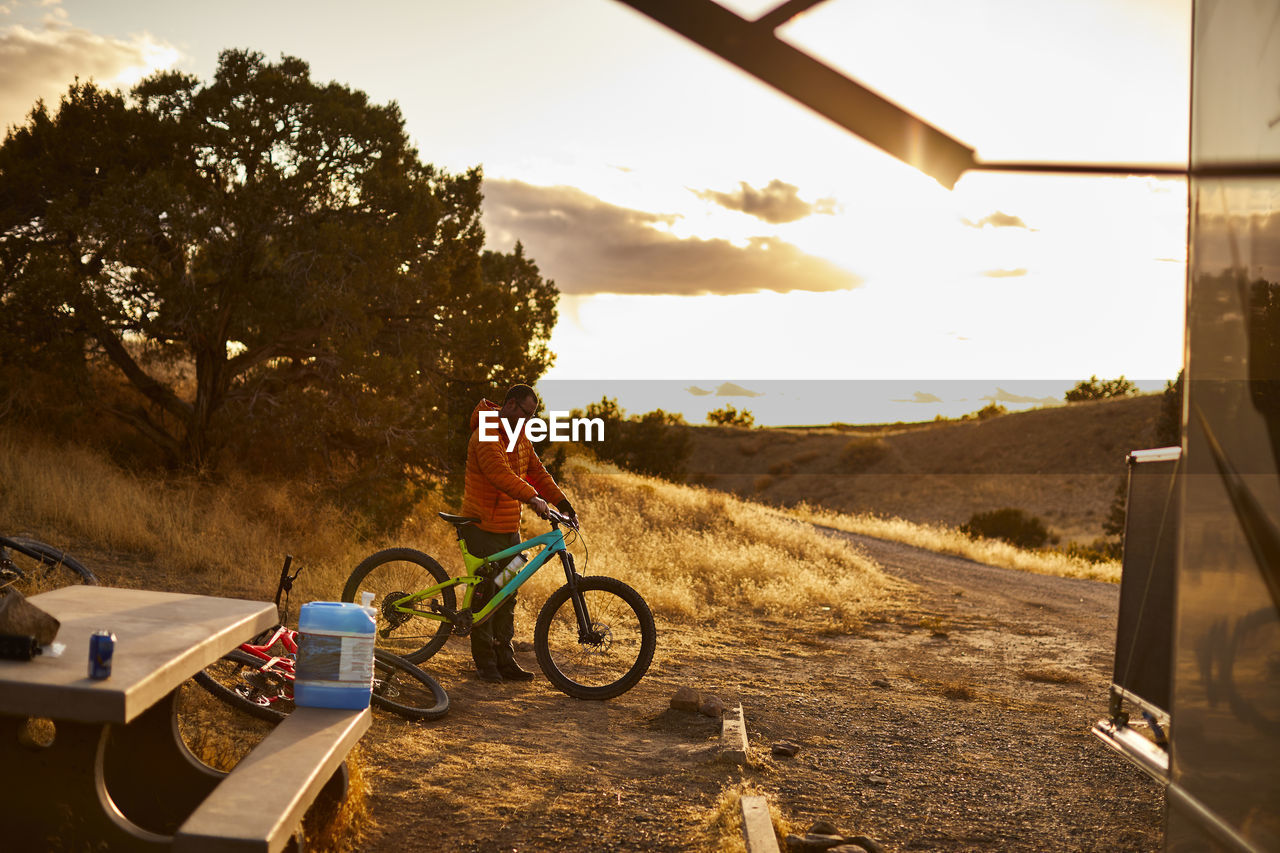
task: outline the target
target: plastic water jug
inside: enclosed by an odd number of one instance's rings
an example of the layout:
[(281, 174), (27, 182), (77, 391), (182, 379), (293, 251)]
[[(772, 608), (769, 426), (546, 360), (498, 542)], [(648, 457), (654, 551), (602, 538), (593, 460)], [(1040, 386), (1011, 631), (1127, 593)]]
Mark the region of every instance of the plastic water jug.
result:
[(299, 621), (299, 643), (294, 690), (295, 704), (299, 706), (352, 709), (369, 707), (373, 678), (373, 653), (376, 624), (369, 609), (353, 602), (308, 602), (301, 607)]

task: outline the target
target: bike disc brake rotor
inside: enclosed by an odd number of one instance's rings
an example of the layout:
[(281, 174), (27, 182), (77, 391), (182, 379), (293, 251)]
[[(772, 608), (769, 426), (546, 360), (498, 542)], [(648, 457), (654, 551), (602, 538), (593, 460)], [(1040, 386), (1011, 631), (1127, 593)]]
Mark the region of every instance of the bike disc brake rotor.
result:
[(612, 643), (612, 634), (609, 626), (599, 623), (593, 623), (590, 632), (581, 636), (579, 642), (585, 652), (589, 654), (606, 654)]

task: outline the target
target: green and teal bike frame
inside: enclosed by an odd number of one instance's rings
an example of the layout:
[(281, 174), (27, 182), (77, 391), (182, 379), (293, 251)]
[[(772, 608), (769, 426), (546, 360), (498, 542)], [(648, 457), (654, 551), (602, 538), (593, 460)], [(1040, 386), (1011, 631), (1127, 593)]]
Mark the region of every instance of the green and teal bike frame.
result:
[[(472, 614), (472, 625), (483, 622), (555, 555), (560, 556), (580, 627), (584, 633), (590, 633), (590, 623), (582, 597), (577, 588), (578, 575), (575, 570), (573, 556), (567, 549), (560, 524), (569, 524), (569, 519), (551, 510), (552, 530), (485, 557), (476, 556), (469, 552), (463, 539), (458, 540), (466, 571), (465, 575), (447, 580), (393, 602), (394, 611), (415, 617), (456, 623), (458, 615), (468, 610), (474, 597), (476, 586), (490, 579), (480, 573), (485, 567), (500, 562), (533, 548), (543, 548), (519, 572), (497, 591), (481, 609)], [(450, 587), (459, 588), (457, 611), (432, 603), (430, 611), (417, 607), (419, 603), (430, 599)]]

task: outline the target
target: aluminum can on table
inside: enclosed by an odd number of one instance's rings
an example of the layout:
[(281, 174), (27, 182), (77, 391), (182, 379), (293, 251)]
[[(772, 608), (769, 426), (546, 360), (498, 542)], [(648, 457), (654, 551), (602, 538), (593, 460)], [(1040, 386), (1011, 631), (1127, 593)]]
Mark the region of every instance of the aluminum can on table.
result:
[(112, 661), (116, 640), (115, 634), (105, 630), (101, 630), (93, 633), (90, 638), (88, 675), (92, 679), (100, 680), (108, 678), (111, 674)]

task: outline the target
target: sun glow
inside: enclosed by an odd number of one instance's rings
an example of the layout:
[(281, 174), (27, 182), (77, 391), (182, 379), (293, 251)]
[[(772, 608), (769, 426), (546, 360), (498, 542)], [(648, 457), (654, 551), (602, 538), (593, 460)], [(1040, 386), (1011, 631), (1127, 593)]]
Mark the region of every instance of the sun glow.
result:
[(138, 46), (140, 61), (124, 68), (115, 76), (112, 82), (123, 87), (132, 87), (149, 75), (159, 70), (169, 68), (176, 64), (181, 56), (180, 51), (171, 46), (158, 43), (146, 35)]

